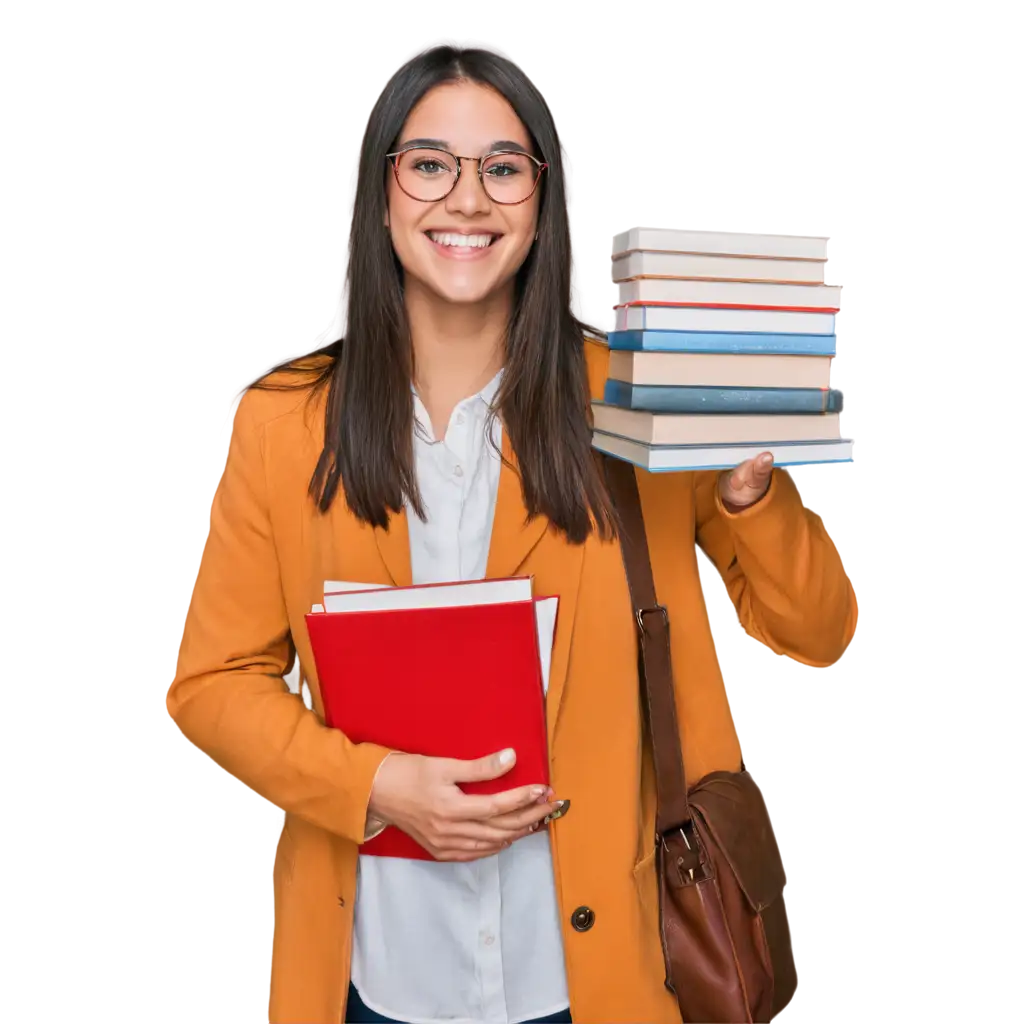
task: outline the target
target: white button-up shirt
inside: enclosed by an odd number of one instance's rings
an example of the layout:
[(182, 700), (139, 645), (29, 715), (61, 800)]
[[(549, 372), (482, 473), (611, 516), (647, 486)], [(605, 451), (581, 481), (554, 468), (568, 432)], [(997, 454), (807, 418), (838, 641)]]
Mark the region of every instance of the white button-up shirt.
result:
[[(498, 854), (466, 864), (360, 856), (354, 918), (352, 981), (366, 1005), (386, 1017), (417, 1024), (512, 1024), (556, 1013), (569, 1005), (562, 941), (549, 838), (545, 831), (523, 838)], [(488, 441), (485, 423), (501, 377), (500, 372), (482, 391), (455, 407), (443, 441), (437, 441), (420, 397), (414, 396), (417, 426), (414, 442), (415, 469), (427, 517), (425, 523), (407, 509), (413, 582), (419, 584), (484, 578), (500, 473), (501, 423), (495, 416)]]

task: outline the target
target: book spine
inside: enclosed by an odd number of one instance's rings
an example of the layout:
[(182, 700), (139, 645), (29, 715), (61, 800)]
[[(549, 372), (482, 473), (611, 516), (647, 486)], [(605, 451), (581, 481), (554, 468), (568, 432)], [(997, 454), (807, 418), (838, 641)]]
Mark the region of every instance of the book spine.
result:
[(777, 334), (635, 330), (608, 332), (608, 345), (613, 350), (706, 353), (800, 355), (835, 356), (835, 334)]
[(617, 234), (612, 239), (612, 257), (635, 251), (649, 251), (706, 255), (722, 255), (740, 257), (795, 259), (822, 261), (827, 259), (827, 237), (747, 234), (742, 233), (640, 228)]
[(742, 283), (707, 280), (685, 280), (643, 279), (623, 282), (619, 286), (620, 300), (625, 303), (646, 301), (651, 304), (661, 302), (677, 304), (716, 306), (736, 305), (741, 306), (787, 308), (814, 308), (829, 311), (839, 310), (841, 287), (832, 285)]
[(689, 414), (804, 414), (839, 413), (843, 407), (843, 392), (833, 389), (803, 388), (729, 388), (641, 385), (610, 379), (605, 384), (604, 403), (622, 408), (660, 413)]
[(615, 304), (614, 309), (627, 308), (635, 306), (662, 307), (679, 309), (746, 310), (836, 314), (839, 310), (839, 306), (806, 306), (777, 304), (735, 303), (704, 301), (666, 301), (647, 298), (638, 298)]
[(771, 311), (696, 309), (678, 309), (636, 305), (616, 307), (615, 330), (656, 330), (722, 333), (726, 332), (784, 334), (835, 334), (835, 314), (819, 313), (812, 314)]

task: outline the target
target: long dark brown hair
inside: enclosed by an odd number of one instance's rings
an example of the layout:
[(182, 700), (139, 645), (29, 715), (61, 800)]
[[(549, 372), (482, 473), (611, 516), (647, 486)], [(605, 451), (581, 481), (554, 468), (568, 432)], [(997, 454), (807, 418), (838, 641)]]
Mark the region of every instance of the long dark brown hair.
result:
[(308, 356), (282, 364), (250, 386), (263, 389), (327, 388), (324, 446), (308, 488), (321, 511), (329, 509), (341, 484), (351, 512), (366, 523), (384, 527), (406, 500), (420, 516), (424, 515), (413, 462), (413, 352), (403, 296), (403, 274), (385, 225), (387, 160), (412, 109), (429, 90), (443, 83), (466, 80), (494, 88), (509, 102), (528, 132), (538, 156), (549, 165), (541, 187), (538, 236), (516, 278), (514, 306), (506, 332), (504, 373), (494, 404), (516, 456), (528, 515), (543, 514), (574, 543), (582, 543), (595, 527), (603, 538), (615, 533), (613, 511), (592, 451), (588, 380), (584, 354), (584, 331), (601, 334), (576, 318), (570, 309), (571, 250), (561, 146), (551, 113), (539, 91), (515, 64), (491, 51), (438, 46), (411, 59), (390, 79), (370, 114), (361, 149), (347, 270), (347, 323), (344, 337)]

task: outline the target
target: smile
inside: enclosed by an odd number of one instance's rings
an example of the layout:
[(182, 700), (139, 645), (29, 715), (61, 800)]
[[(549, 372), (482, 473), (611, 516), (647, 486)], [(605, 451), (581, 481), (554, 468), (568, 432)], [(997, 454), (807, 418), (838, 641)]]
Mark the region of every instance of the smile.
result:
[(439, 252), (446, 256), (474, 257), (482, 255), (501, 238), (500, 234), (481, 233), (477, 234), (464, 234), (454, 231), (427, 231), (426, 236), (434, 245)]

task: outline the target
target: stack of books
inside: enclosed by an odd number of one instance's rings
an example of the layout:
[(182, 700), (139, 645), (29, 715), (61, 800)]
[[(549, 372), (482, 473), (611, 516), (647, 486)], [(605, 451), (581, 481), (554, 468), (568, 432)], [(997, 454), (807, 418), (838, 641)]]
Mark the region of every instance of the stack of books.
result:
[(824, 284), (827, 238), (635, 228), (613, 239), (612, 276), (621, 289), (614, 330), (609, 332), (610, 368), (603, 401), (593, 403), (595, 448), (653, 471), (729, 468), (762, 452), (771, 452), (777, 465), (852, 461), (852, 441), (841, 436), (839, 422), (844, 396), (830, 387), (831, 360), (835, 353), (835, 322), (841, 288)]
[(834, 387), (843, 404), (843, 431), (857, 442), (857, 461), (854, 467), (814, 467), (811, 478), (913, 477), (952, 480), (977, 479), (1020, 479), (1024, 471), (1024, 224), (722, 224), (715, 230), (819, 237), (828, 240), (828, 278), (843, 288), (843, 312), (838, 325)]
[[(512, 747), (517, 752), (514, 767), (495, 780), (459, 783), (467, 793), (490, 793), (549, 781), (545, 708), (559, 598), (534, 596), (532, 576), (506, 579), (393, 587), (346, 581), (325, 581), (323, 599), (305, 615), (327, 726), (341, 730), (352, 743), (373, 743), (414, 754), (472, 760)], [(407, 834), (392, 826), (360, 845), (362, 855), (430, 860), (431, 854)]]

